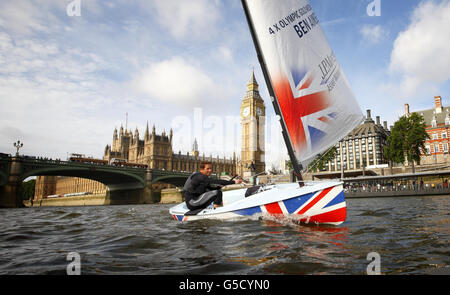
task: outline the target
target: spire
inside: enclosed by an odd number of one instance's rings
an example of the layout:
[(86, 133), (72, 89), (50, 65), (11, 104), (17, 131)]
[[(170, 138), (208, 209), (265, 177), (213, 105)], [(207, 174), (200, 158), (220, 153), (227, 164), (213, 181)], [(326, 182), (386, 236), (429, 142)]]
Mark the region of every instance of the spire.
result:
[(155, 135), (156, 134), (155, 125), (153, 125), (152, 130), (152, 134)]
[(113, 134), (113, 139), (117, 139), (118, 138), (118, 134), (117, 127), (115, 127)]
[(144, 140), (147, 140), (148, 139), (150, 135), (149, 134), (149, 129), (148, 122), (147, 120), (145, 135), (144, 136)]
[(193, 153), (194, 151), (198, 151), (198, 145), (195, 137), (194, 142), (192, 148)]
[(247, 91), (258, 91), (258, 84), (255, 78), (254, 72), (254, 68), (252, 66), (252, 74), (250, 79), (247, 85)]

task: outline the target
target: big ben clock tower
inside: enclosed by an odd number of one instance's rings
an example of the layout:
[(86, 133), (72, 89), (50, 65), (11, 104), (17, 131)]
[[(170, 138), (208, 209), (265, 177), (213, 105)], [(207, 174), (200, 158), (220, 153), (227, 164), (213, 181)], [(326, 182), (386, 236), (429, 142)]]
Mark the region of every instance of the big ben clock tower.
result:
[(241, 121), (241, 156), (242, 172), (252, 172), (259, 173), (265, 171), (265, 109), (264, 102), (259, 93), (258, 87), (253, 70), (252, 75), (247, 85), (247, 91), (241, 103), (240, 115)]

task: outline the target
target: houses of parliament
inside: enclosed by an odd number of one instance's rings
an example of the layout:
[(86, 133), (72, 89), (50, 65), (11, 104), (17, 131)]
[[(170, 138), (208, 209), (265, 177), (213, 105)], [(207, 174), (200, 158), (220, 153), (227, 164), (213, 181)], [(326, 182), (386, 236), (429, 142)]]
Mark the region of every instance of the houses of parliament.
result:
[[(158, 135), (154, 124), (150, 133), (148, 123), (142, 139), (137, 127), (134, 132), (122, 126), (118, 131), (116, 127), (113, 132), (112, 143), (105, 146), (103, 159), (109, 162), (116, 159), (132, 163), (146, 164), (151, 169), (194, 172), (199, 170), (199, 164), (203, 161), (208, 161), (212, 163), (213, 173), (233, 175), (244, 175), (249, 172), (261, 173), (265, 171), (264, 141), (265, 137), (265, 107), (264, 102), (259, 93), (258, 85), (253, 70), (245, 94), (241, 101), (240, 114), (241, 136), (241, 151), (239, 159), (234, 152), (230, 158), (223, 158), (201, 155), (196, 140), (193, 139), (192, 148), (190, 152), (184, 154), (173, 152), (173, 133), (171, 129), (168, 134), (164, 131)], [(62, 195), (71, 193), (88, 192), (95, 194), (101, 194), (106, 192), (106, 186), (93, 180), (72, 177), (52, 176), (38, 176), (36, 180), (35, 195), (35, 201), (50, 195)], [(168, 184), (158, 183), (152, 188), (156, 191), (170, 187)]]

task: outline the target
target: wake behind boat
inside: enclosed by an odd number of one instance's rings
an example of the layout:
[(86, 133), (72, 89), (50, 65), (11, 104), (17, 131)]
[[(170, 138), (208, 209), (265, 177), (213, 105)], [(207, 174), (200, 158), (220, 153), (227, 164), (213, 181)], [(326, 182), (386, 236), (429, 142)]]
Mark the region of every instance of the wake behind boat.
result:
[(301, 223), (312, 224), (323, 224), (338, 225), (344, 222), (346, 217), (346, 204), (344, 195), (342, 182), (312, 182), (300, 187), (298, 183), (279, 184), (263, 186), (260, 186), (258, 191), (251, 195), (246, 197), (246, 193), (248, 189), (241, 189), (223, 192), (223, 206), (215, 209), (211, 208), (204, 209), (194, 215), (189, 215), (189, 210), (184, 202), (170, 209), (170, 213), (177, 221), (189, 221), (203, 219), (238, 219), (243, 217), (260, 216), (271, 216), (277, 218), (291, 218)]

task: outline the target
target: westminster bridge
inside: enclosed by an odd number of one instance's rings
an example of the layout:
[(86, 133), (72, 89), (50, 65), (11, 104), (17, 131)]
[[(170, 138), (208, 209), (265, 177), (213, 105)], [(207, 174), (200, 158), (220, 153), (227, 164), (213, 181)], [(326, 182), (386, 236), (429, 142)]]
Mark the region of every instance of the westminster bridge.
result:
[(0, 157), (0, 207), (23, 207), (22, 200), (22, 182), (30, 176), (64, 176), (85, 178), (94, 180), (103, 183), (107, 188), (105, 204), (115, 205), (116, 204), (138, 204), (153, 203), (152, 194), (152, 185), (157, 182), (161, 182), (171, 184), (179, 187), (183, 185), (191, 173), (174, 171), (149, 169), (134, 167), (120, 167), (104, 164), (83, 163), (55, 160), (48, 160), (32, 158), (25, 156), (12, 156), (2, 154)]

